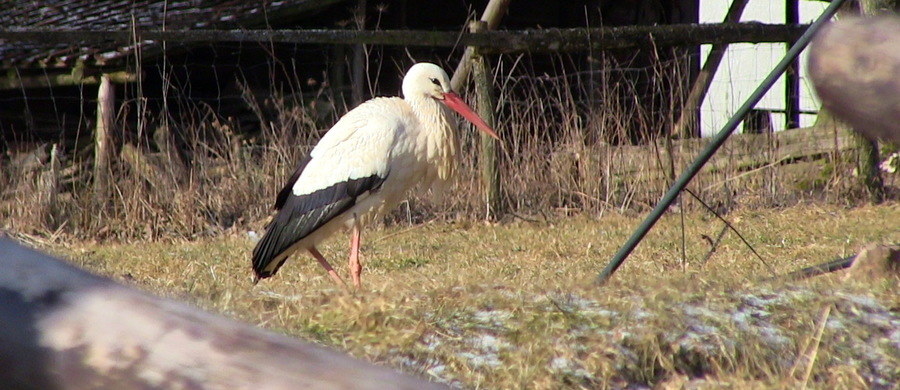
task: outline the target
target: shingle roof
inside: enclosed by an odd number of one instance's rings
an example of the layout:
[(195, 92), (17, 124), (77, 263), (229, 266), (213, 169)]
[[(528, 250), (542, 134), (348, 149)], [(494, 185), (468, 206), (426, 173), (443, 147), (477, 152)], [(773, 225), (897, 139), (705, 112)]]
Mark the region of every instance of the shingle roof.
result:
[[(61, 30), (158, 30), (162, 29), (175, 30), (257, 28), (272, 22), (314, 11), (342, 1), (338, 0), (185, 0), (181, 1), (119, 0), (7, 0), (0, 2), (0, 27), (11, 29), (32, 29), (43, 28)], [(117, 66), (140, 45), (143, 50), (155, 46), (156, 42), (147, 40), (124, 46), (112, 43), (105, 45), (72, 43), (68, 44), (46, 44), (0, 40), (0, 68), (67, 68), (80, 61), (93, 66)]]

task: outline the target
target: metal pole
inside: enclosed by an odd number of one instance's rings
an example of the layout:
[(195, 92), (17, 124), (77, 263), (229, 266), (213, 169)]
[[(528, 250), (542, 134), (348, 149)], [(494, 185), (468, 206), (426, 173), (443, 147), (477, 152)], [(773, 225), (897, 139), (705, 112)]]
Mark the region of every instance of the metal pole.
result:
[(759, 86), (733, 115), (717, 135), (711, 139), (710, 143), (687, 169), (681, 175), (643, 222), (614, 256), (598, 277), (597, 284), (605, 283), (624, 261), (692, 179), (727, 139), (744, 117), (759, 101), (787, 68), (799, 55), (809, 43), (813, 36), (839, 9), (846, 0), (834, 0), (819, 17), (803, 34)]

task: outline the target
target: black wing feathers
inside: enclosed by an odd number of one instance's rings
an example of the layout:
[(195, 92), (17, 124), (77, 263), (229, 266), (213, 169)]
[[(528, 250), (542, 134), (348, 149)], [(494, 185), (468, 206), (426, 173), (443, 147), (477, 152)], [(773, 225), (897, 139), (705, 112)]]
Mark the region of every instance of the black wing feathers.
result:
[(291, 193), (294, 185), (307, 165), (312, 160), (311, 156), (307, 155), (300, 162), (295, 170), (287, 181), (284, 187), (279, 192), (276, 198), (276, 202), (274, 208), (276, 210), (280, 210), (284, 205), (288, 197)]
[[(269, 267), (272, 261), (295, 243), (304, 238), (337, 216), (351, 208), (356, 202), (357, 198), (365, 192), (378, 190), (386, 178), (373, 175), (367, 177), (341, 182), (309, 194), (297, 196), (292, 193), (293, 184), (296, 180), (291, 181), (280, 193), (276, 205), (280, 210), (268, 227), (266, 233), (253, 251), (253, 268), (259, 278), (264, 278), (274, 275), (283, 262), (284, 258), (274, 267)], [(297, 170), (300, 171), (307, 161)]]

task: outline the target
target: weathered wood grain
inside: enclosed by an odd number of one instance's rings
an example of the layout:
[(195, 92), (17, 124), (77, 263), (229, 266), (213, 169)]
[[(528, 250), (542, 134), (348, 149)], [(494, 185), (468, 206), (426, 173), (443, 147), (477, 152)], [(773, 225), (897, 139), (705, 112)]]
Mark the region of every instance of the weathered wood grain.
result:
[[(538, 53), (631, 48), (653, 44), (657, 46), (690, 46), (702, 44), (720, 44), (740, 42), (784, 42), (800, 37), (808, 25), (787, 25), (746, 22), (744, 23), (684, 24), (560, 29), (556, 28), (509, 31), (489, 31), (475, 34), (450, 31), (400, 30), (220, 30), (142, 31), (139, 38), (143, 40), (180, 42), (284, 42), (314, 44), (360, 44), (440, 47), (477, 46), (486, 54), (531, 52)], [(132, 43), (135, 38), (132, 30), (98, 30), (0, 29), (0, 38), (18, 42), (57, 43)]]
[(195, 307), (153, 296), (86, 272), (0, 236), (0, 352), (0, 387), (21, 389), (170, 388), (195, 389), (426, 389), (443, 387), (316, 346), (207, 313)]

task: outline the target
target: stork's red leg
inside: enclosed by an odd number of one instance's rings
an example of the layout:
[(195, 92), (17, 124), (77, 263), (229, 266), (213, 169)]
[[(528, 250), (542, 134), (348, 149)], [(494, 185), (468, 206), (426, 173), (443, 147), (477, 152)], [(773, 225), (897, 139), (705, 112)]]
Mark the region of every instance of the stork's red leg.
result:
[(356, 224), (354, 224), (351, 239), (351, 244), (349, 260), (349, 267), (353, 283), (356, 288), (361, 287), (361, 275), (362, 267), (359, 259), (359, 255), (361, 236), (360, 227)]
[(326, 270), (333, 280), (345, 288), (349, 287), (346, 284), (324, 257), (314, 246), (308, 250), (312, 255)]

